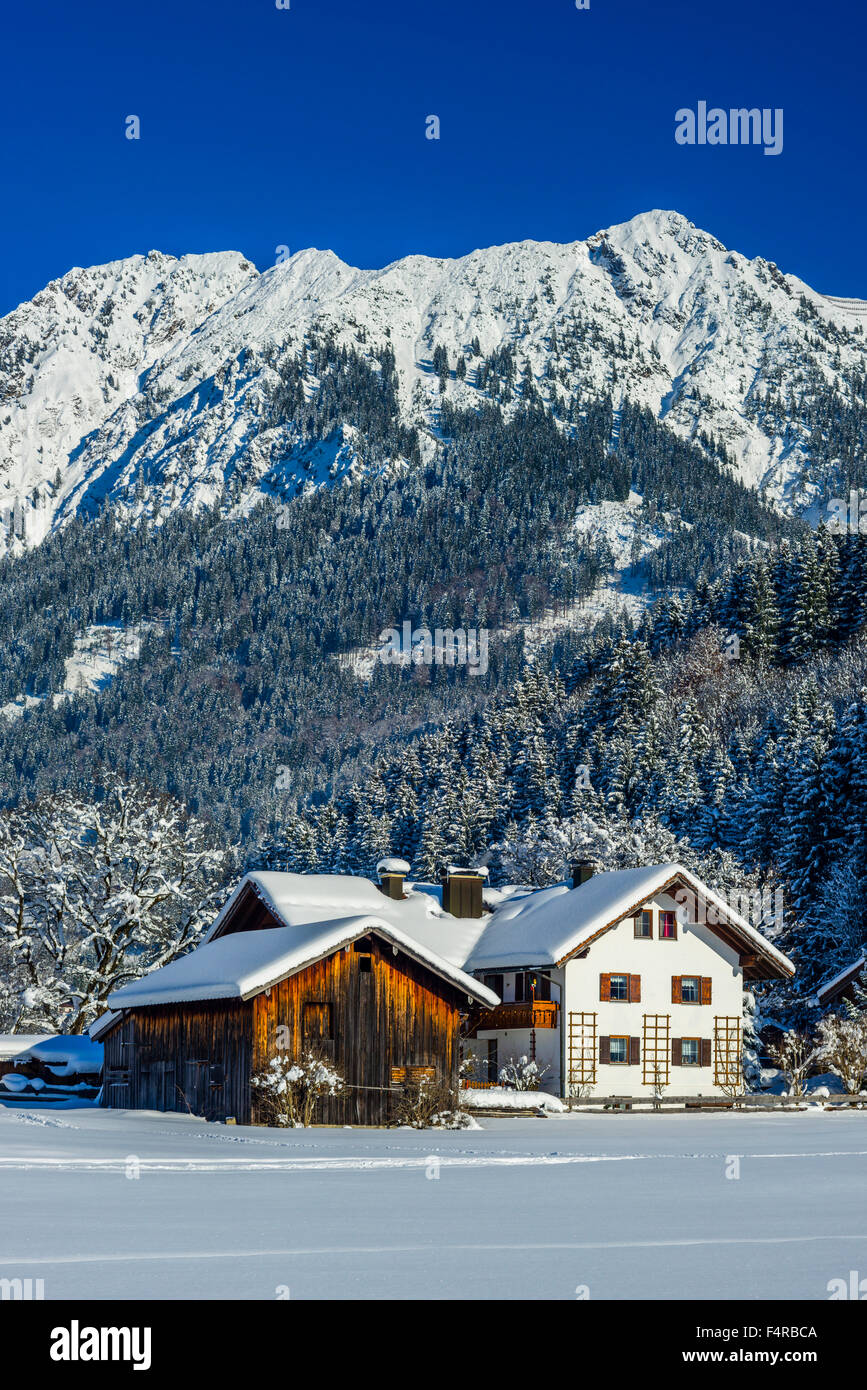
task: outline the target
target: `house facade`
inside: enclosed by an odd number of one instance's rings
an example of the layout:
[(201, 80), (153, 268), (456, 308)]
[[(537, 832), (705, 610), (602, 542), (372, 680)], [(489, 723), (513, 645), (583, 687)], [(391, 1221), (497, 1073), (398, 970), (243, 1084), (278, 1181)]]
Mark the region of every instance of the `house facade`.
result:
[(562, 1096), (714, 1096), (740, 1088), (742, 1076), (744, 985), (760, 979), (783, 979), (795, 973), (791, 962), (705, 885), (677, 864), (602, 874), (523, 898), (509, 916), (501, 907), (466, 963), (502, 1000), (499, 1006), (474, 1012), (467, 1046), (478, 1060), (477, 1074), (493, 1080), (499, 1069), (522, 1056), (536, 1061), (544, 1088)]
[(670, 864), (594, 874), (584, 865), (569, 882), (542, 889), (518, 885), (490, 889), (484, 871), (448, 865), (441, 884), (406, 883), (407, 864), (391, 858), (378, 865), (379, 883), (355, 876), (265, 872), (246, 875), (197, 950), (114, 993), (91, 1035), (105, 1043), (104, 1104), (112, 1107), (187, 1110), (209, 1118), (256, 1122), (252, 1077), (282, 1050), (296, 1059), (309, 1050), (334, 1061), (344, 1076), (346, 1092), (326, 1102), (319, 1118), (331, 1123), (388, 1123), (397, 1091), (422, 1075), (455, 1088), (461, 1054), (472, 1062), (476, 1084), (492, 1084), (509, 1063), (532, 1059), (542, 1074), (542, 1088), (565, 1097), (709, 1097), (740, 1089), (742, 1068), (744, 986), (756, 980), (788, 978), (795, 967), (768, 939), (682, 866)]

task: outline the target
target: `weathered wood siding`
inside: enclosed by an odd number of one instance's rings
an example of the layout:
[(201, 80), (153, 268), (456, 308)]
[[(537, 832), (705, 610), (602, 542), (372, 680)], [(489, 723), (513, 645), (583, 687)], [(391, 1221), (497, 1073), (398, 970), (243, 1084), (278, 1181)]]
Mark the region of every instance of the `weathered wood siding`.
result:
[(233, 1116), (240, 1123), (249, 1123), (252, 1026), (252, 1003), (236, 1000), (221, 1000), (136, 1009), (132, 1011), (104, 1038), (104, 1105), (115, 1108), (133, 1108), (190, 1112), (213, 1120)]
[[(232, 999), (132, 1009), (104, 1036), (105, 1060), (103, 1104), (109, 1107), (188, 1111), (216, 1121), (233, 1115), (239, 1124), (255, 1121), (255, 1094), (251, 1097), (251, 1076), (281, 1051), (297, 1060), (308, 1048), (336, 1062), (348, 1086), (343, 1095), (323, 1102), (316, 1116), (320, 1123), (384, 1124), (392, 1118), (394, 1072), (411, 1076), (413, 1068), (428, 1068), (438, 1081), (457, 1086), (460, 1010), (468, 1006), (465, 994), (373, 935), (315, 964), (246, 1002)], [(278, 1028), (286, 1029), (283, 1049), (278, 1048)]]
[(277, 1029), (287, 1028), (287, 1051), (297, 1059), (308, 1046), (335, 1061), (348, 1087), (343, 1096), (322, 1103), (317, 1118), (320, 1122), (338, 1124), (383, 1124), (389, 1121), (393, 1099), (392, 1068), (432, 1067), (438, 1080), (457, 1086), (459, 1009), (467, 1003), (464, 995), (401, 953), (396, 957), (388, 944), (371, 936), (279, 983), (253, 1001), (253, 1071), (260, 1070), (277, 1052)]

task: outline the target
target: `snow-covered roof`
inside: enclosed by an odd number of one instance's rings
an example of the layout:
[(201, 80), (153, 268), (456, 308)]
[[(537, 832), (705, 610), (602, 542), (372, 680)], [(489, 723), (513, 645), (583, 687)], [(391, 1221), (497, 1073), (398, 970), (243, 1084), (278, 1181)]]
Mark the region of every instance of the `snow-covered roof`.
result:
[[(473, 978), (469, 972), (559, 964), (599, 934), (630, 915), (653, 896), (682, 883), (717, 913), (720, 921), (778, 971), (789, 975), (795, 968), (785, 956), (694, 875), (675, 863), (596, 874), (574, 890), (565, 884), (533, 891), (524, 886), (500, 889), (495, 909), (479, 918), (456, 918), (443, 911), (438, 893), (430, 884), (407, 884), (405, 900), (388, 899), (369, 879), (336, 874), (306, 875), (264, 870), (246, 875), (224, 907), (202, 945), (188, 955), (112, 993), (108, 1006), (113, 1010), (175, 1002), (225, 998), (246, 999), (372, 931), (483, 1004), (495, 1005), (499, 998)], [(233, 932), (229, 917), (242, 894), (254, 892), (280, 926)], [(109, 1024), (104, 1017), (91, 1027), (92, 1036), (100, 1036)]]
[(850, 983), (855, 980), (867, 966), (867, 955), (862, 954), (858, 959), (839, 972), (833, 977), (818, 987), (816, 991), (816, 999), (821, 1008), (827, 1003), (833, 1002), (836, 995), (841, 992)]
[(387, 857), (378, 861), (376, 868), (377, 874), (400, 874), (405, 875), (410, 872), (410, 865), (406, 860), (395, 857)]
[(52, 1035), (36, 1040), (21, 1053), (22, 1060), (40, 1062), (59, 1075), (97, 1073), (101, 1070), (103, 1054), (102, 1046), (86, 1033), (73, 1035)]
[(109, 1010), (103, 1013), (88, 1026), (88, 1034), (94, 1041), (98, 1041), (122, 1016), (120, 1011)]
[(111, 994), (109, 1002), (114, 1010), (206, 999), (248, 999), (281, 980), (300, 971), (370, 932), (379, 936), (474, 999), (489, 1005), (499, 1003), (498, 996), (439, 954), (381, 915), (356, 915), (294, 923), (277, 927), (233, 933), (208, 940), (194, 951)]
[(487, 921), (486, 929), (463, 964), (470, 970), (559, 964), (598, 934), (637, 911), (644, 902), (682, 880), (698, 899), (713, 907), (718, 919), (788, 976), (796, 969), (790, 960), (701, 881), (682, 866), (674, 863), (598, 873), (574, 889), (559, 885), (513, 901), (508, 900)]
[(0, 1034), (0, 1060), (8, 1059), (22, 1054), (32, 1047), (46, 1040), (52, 1036), (47, 1034)]
[(313, 922), (326, 922), (368, 912), (378, 915), (393, 912), (396, 905), (395, 900), (388, 899), (371, 880), (361, 877), (337, 874), (302, 874), (277, 871), (258, 871), (246, 874), (225, 904), (205, 938), (208, 942), (217, 937), (238, 900), (251, 887), (271, 911), (287, 925), (303, 925)]

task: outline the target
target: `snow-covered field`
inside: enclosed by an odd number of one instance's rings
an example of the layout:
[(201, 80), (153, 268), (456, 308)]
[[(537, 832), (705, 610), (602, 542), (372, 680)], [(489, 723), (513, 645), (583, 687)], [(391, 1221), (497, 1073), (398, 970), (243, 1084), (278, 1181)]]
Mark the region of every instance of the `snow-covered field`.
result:
[(867, 1118), (863, 1113), (551, 1115), (547, 1118), (482, 1119), (479, 1131), (434, 1132), (324, 1129), (284, 1132), (210, 1125), (186, 1116), (79, 1109), (14, 1108), (0, 1110), (0, 1278), (42, 1278), (46, 1299), (77, 1298), (576, 1299), (828, 1299), (828, 1281), (867, 1273)]

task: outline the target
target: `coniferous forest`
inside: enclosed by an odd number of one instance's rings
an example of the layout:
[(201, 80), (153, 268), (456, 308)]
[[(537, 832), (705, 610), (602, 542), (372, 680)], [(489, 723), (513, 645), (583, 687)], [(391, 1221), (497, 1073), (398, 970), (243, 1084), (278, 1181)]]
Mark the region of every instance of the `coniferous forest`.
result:
[[(304, 392), (296, 357), (283, 362), (271, 409), (311, 441), (349, 426), (363, 437), (368, 469), (336, 486), (274, 495), (246, 514), (230, 490), (213, 508), (177, 511), (134, 524), (109, 508), (78, 516), (30, 552), (2, 561), (0, 704), (18, 702), (0, 723), (0, 787), (7, 818), (33, 815), (41, 826), (53, 801), (72, 794), (82, 807), (135, 785), (180, 807), (225, 862), (369, 873), (383, 852), (407, 856), (416, 875), (433, 876), (446, 859), (484, 860), (501, 879), (556, 882), (579, 851), (608, 864), (681, 859), (725, 889), (736, 883), (782, 890), (785, 912), (763, 926), (800, 961), (794, 997), (779, 996), (779, 1008), (801, 1008), (816, 980), (859, 948), (867, 814), (867, 539), (784, 518), (734, 476), (724, 449), (710, 437), (685, 442), (638, 405), (613, 411), (610, 399), (576, 401), (557, 415), (527, 388), (525, 409), (505, 413), (500, 380), (510, 381), (509, 360), (477, 367), (486, 395), (476, 410), (458, 410), (443, 398), (435, 434), (397, 424), (393, 358), (384, 352), (376, 369), (325, 341), (316, 347), (317, 396)], [(639, 498), (637, 533), (657, 536), (625, 572), (649, 601), (638, 621), (615, 602), (600, 615), (591, 604), (615, 564), (605, 540), (575, 530), (576, 508)], [(473, 677), (460, 665), (384, 665), (375, 658), (380, 634), (406, 620), (417, 626), (489, 630), (489, 669)], [(137, 654), (94, 688), (69, 688), (63, 677), (81, 634), (96, 625), (137, 636)], [(562, 618), (540, 642), (538, 624)]]

